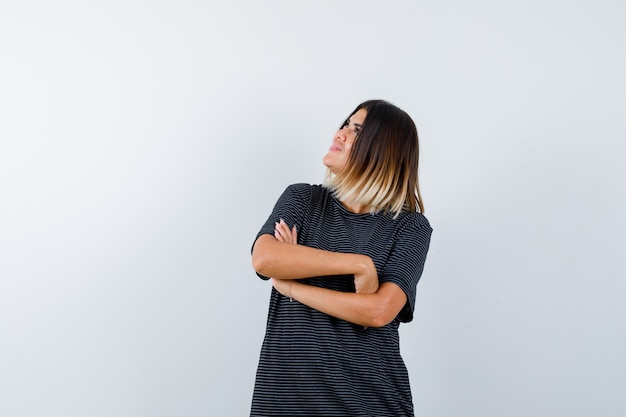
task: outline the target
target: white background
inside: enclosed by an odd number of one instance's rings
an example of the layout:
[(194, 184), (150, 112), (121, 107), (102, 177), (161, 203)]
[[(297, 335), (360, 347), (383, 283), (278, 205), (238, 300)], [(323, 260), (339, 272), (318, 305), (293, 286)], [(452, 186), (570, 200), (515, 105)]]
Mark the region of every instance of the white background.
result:
[(0, 417), (247, 416), (271, 286), (256, 277), (250, 265), (250, 244), (283, 189), (292, 182), (322, 182), (322, 158), (339, 123), (362, 100), (383, 97), (407, 111), (418, 125), (422, 150), (420, 173), (427, 216), (435, 230), (425, 271), (419, 286), (415, 321), (401, 327), (402, 349), (410, 374), (417, 416), (622, 416), (626, 414), (625, 212), (626, 208), (626, 5), (619, 0), (436, 1), (16, 1), (0, 0)]

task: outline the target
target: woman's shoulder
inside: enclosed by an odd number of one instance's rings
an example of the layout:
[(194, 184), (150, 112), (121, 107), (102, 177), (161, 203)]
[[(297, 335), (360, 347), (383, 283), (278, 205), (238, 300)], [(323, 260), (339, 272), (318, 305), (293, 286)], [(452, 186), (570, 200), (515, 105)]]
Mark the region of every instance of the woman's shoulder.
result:
[(425, 228), (431, 230), (433, 230), (426, 216), (419, 212), (402, 212), (397, 218), (404, 227)]
[(329, 190), (321, 185), (320, 184), (298, 183), (293, 183), (287, 186), (287, 190), (293, 194), (301, 196), (311, 197), (309, 196), (318, 197), (329, 195)]

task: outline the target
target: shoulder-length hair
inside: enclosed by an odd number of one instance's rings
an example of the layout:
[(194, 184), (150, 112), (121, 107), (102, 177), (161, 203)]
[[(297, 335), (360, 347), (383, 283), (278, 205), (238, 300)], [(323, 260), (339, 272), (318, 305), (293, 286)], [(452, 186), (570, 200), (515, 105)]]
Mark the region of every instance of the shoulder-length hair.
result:
[(358, 105), (348, 118), (361, 109), (365, 109), (367, 113), (363, 124), (353, 146), (344, 169), (336, 175), (327, 170), (324, 185), (335, 193), (338, 199), (350, 204), (370, 206), (372, 213), (387, 212), (396, 217), (403, 211), (424, 213), (424, 208), (419, 187), (418, 176), (419, 147), (417, 130), (414, 122), (408, 114), (394, 105), (384, 100), (368, 100)]

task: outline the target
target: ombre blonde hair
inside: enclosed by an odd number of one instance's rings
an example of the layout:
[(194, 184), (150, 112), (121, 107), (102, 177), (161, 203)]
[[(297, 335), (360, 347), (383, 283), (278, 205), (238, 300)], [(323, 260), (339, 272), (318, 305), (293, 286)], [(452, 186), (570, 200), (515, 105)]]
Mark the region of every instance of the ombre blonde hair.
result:
[(340, 201), (350, 204), (369, 206), (371, 213), (383, 212), (392, 214), (396, 218), (403, 211), (424, 213), (424, 208), (419, 187), (418, 176), (419, 147), (417, 130), (414, 122), (408, 114), (394, 105), (384, 100), (368, 100), (358, 105), (346, 120), (361, 109), (365, 109), (367, 113), (359, 133), (354, 143), (345, 168), (335, 175), (328, 168), (324, 186), (330, 189)]

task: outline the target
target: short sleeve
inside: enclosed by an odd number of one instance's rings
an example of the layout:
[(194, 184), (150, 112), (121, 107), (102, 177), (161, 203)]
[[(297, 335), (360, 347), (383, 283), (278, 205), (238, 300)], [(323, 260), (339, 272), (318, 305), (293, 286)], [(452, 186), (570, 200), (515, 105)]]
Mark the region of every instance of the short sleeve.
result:
[(396, 235), (391, 253), (384, 267), (381, 282), (392, 282), (399, 286), (405, 293), (407, 297), (407, 303), (398, 316), (399, 321), (408, 322), (412, 321), (416, 297), (416, 286), (422, 274), (430, 243), (432, 229), (424, 216), (418, 213), (412, 213), (406, 222), (402, 222)]
[[(253, 248), (256, 241), (262, 234), (274, 234), (275, 223), (283, 219), (291, 229), (295, 224), (297, 230), (300, 231), (311, 203), (311, 185), (301, 183), (289, 185), (284, 191), (277, 201), (271, 213), (262, 227), (255, 237), (252, 247)], [(269, 278), (256, 273), (261, 278), (267, 280)], [(299, 240), (301, 235), (299, 232)]]

